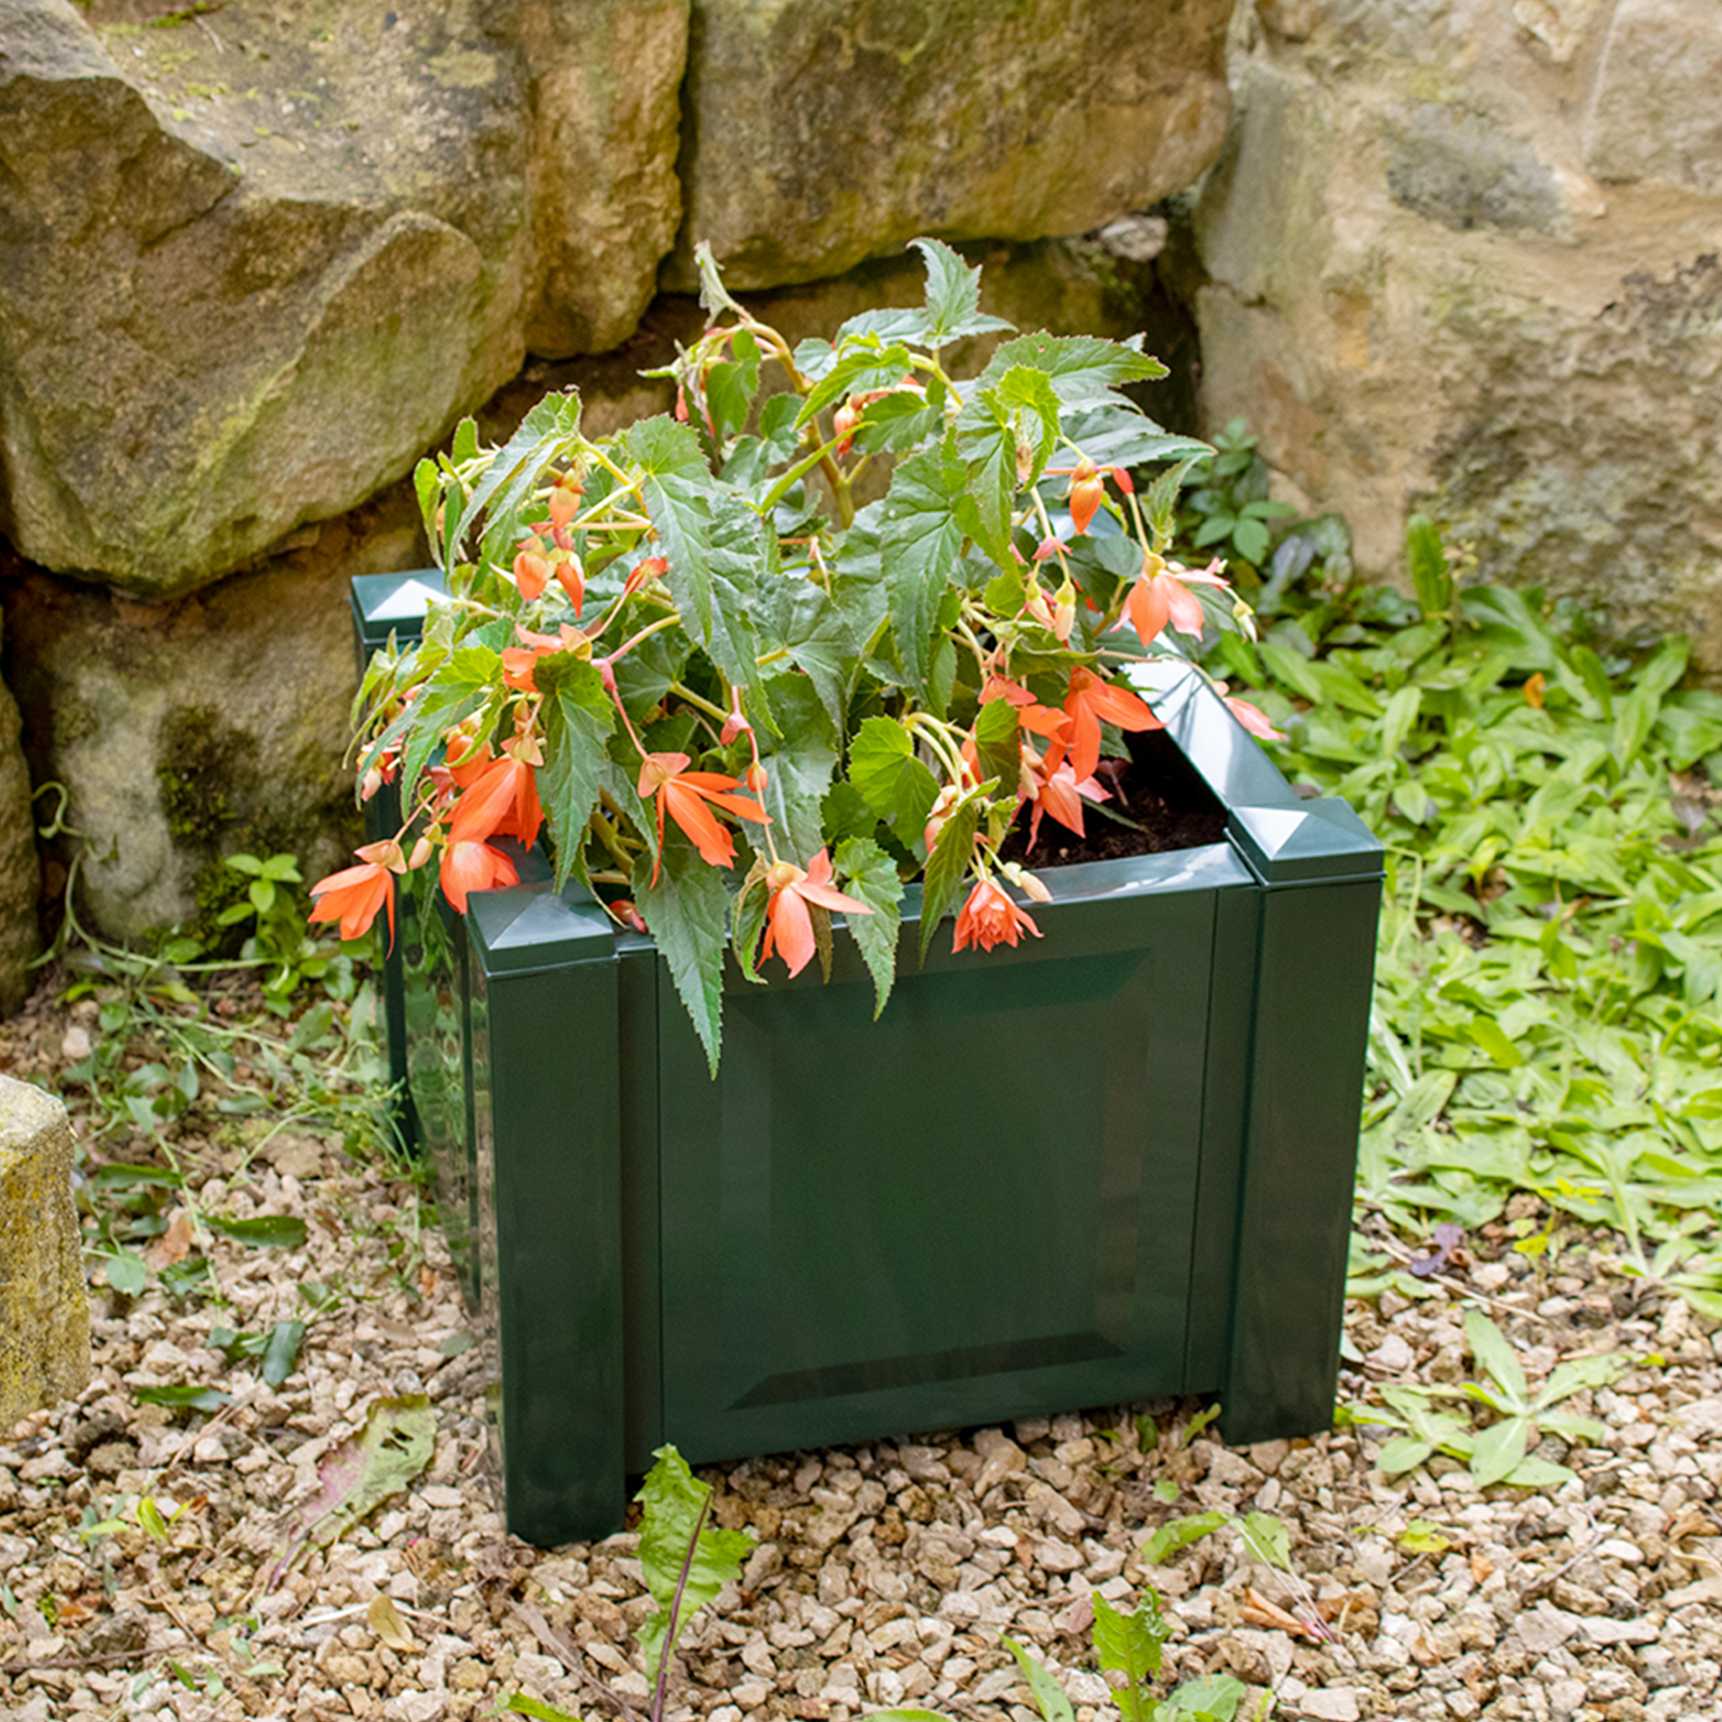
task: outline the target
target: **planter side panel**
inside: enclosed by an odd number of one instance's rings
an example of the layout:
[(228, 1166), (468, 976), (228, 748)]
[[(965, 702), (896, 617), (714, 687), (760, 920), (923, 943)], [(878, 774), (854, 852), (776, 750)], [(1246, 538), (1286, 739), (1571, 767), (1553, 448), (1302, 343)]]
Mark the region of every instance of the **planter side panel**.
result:
[[(713, 1084), (668, 981), (661, 982), (665, 1430), (699, 1459), (801, 1447), (1142, 1397), (1183, 1387), (1216, 890), (1195, 888), (1037, 908), (1045, 939), (984, 957), (935, 954), (916, 972), (907, 956), (888, 1010), (875, 1024), (870, 982), (842, 936), (834, 979), (727, 991), (724, 1069)], [(1236, 876), (1227, 852), (1214, 849), (1215, 867)]]
[(1347, 882), (1267, 890), (1263, 895), (1254, 1027), (1250, 1053), (1249, 1110), (1236, 1229), (1236, 1264), (1223, 1425), (1228, 1440), (1240, 1443), (1323, 1431), (1331, 1426), (1336, 1386), (1380, 888), (1379, 878)]
[[(521, 972), (486, 975), (482, 951), (469, 951), (472, 1091), (485, 1310), (508, 1527), (513, 1533), (545, 1545), (610, 1534), (621, 1524), (625, 1505), (624, 1271), (621, 1211), (618, 966), (610, 953)], [(578, 1063), (570, 1066), (568, 1046), (578, 1046)]]

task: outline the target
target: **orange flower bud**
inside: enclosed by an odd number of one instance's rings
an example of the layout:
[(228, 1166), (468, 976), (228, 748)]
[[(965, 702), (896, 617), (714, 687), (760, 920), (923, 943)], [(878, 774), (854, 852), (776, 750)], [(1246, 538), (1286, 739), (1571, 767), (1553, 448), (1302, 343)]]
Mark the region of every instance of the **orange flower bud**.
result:
[(549, 565), (544, 556), (535, 552), (523, 552), (514, 559), (513, 572), (517, 586), (523, 598), (528, 602), (534, 602), (542, 595), (550, 575)]
[(550, 522), (555, 530), (565, 529), (579, 511), (580, 493), (558, 486), (551, 490), (548, 501)]
[(433, 853), (433, 845), (428, 835), (422, 835), (415, 844), (408, 861), (408, 870), (420, 868), (429, 861)]

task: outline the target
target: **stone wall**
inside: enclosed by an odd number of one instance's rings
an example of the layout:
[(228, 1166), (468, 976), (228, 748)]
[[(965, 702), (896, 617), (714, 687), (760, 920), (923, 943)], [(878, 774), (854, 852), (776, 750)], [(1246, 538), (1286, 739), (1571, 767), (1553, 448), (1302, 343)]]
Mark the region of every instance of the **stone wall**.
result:
[(1714, 0), (1260, 0), (1241, 11), (1234, 34), (1235, 124), (1195, 206), (1203, 411), (1208, 423), (1248, 416), (1286, 481), (1351, 518), (1364, 567), (1395, 567), (1406, 513), (1425, 510), (1474, 552), (1481, 574), (1577, 594), (1605, 609), (1620, 629), (1690, 629), (1712, 674), (1722, 661), (1722, 121), (1722, 10)]
[[(353, 824), (340, 766), (353, 673), (343, 584), (349, 573), (413, 565), (422, 555), (402, 477), (469, 410), (502, 431), (547, 386), (575, 380), (590, 394), (590, 423), (614, 425), (668, 403), (635, 374), (699, 324), (686, 268), (694, 239), (710, 237), (739, 284), (798, 330), (825, 329), (864, 304), (917, 299), (919, 274), (899, 262), (903, 241), (925, 231), (978, 244), (991, 308), (1031, 325), (1184, 338), (1149, 268), (1093, 244), (1063, 242), (1190, 185), (1218, 151), (1227, 125), (1223, 0), (462, 0), (399, 10), (347, 0), (232, 0), (210, 15), (159, 0), (0, 0), (0, 529), (16, 554), (0, 565), (6, 676), (22, 707), (30, 771), (69, 790), (89, 921), (135, 939), (206, 911), (222, 892), (221, 855), (245, 846), (293, 849), (314, 869), (336, 858)], [(14, 797), (0, 801), (0, 846), (30, 842)], [(0, 783), (18, 758), (0, 721)], [(30, 931), (0, 904), (0, 939)], [(64, 880), (58, 851), (43, 880), (50, 897)]]

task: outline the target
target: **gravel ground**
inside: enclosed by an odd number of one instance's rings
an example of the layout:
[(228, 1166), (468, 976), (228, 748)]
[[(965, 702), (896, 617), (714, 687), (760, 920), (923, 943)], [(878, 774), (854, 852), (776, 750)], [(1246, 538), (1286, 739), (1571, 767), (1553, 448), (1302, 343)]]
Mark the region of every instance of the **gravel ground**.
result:
[[(1580, 1474), (1555, 1491), (1481, 1490), (1449, 1459), (1390, 1482), (1373, 1462), (1382, 1434), (1351, 1427), (1317, 1439), (1230, 1449), (1188, 1429), (1197, 1404), (1163, 1402), (714, 1467), (718, 1519), (759, 1537), (742, 1579), (690, 1631), (672, 1715), (846, 1720), (898, 1703), (1029, 1722), (1035, 1713), (1000, 1637), (1023, 1639), (1059, 1672), (1082, 1718), (1112, 1713), (1086, 1647), (1090, 1592), (1130, 1600), (1152, 1578), (1174, 1624), (1167, 1665), (1174, 1680), (1223, 1669), (1277, 1699), (1277, 1717), (1722, 1719), (1722, 1343), (1680, 1304), (1596, 1272), (1581, 1246), (1535, 1261), (1485, 1232), (1425, 1301), (1386, 1294), (1348, 1308), (1347, 1401), (1387, 1381), (1458, 1382), (1471, 1370), (1460, 1325), (1467, 1301), (1486, 1300), (1537, 1382), (1562, 1358), (1618, 1349), (1635, 1363), (1614, 1385), (1571, 1402), (1608, 1426), (1600, 1447), (1540, 1449)], [(0, 1433), (0, 1715), (13, 1722), (79, 1717), (459, 1720), (487, 1715), (516, 1690), (587, 1717), (640, 1717), (647, 1693), (630, 1634), (649, 1609), (631, 1534), (543, 1554), (507, 1537), (494, 1507), (478, 1359), (441, 1241), (418, 1228), (416, 1192), (314, 1135), (284, 1133), (247, 1164), (244, 1144), (181, 1140), (207, 1207), (305, 1218), (307, 1245), (289, 1253), (216, 1240), (211, 1251), (227, 1306), (94, 1289), (96, 1378), (77, 1402)], [(379, 1395), (425, 1392), (437, 1415), (434, 1459), (409, 1490), (271, 1584), (297, 1505), (318, 1488), (318, 1462), (358, 1429)], [(1167, 1518), (1209, 1507), (1277, 1514), (1291, 1535), (1290, 1576), (1243, 1558), (1235, 1535), (1220, 1532), (1149, 1572), (1137, 1551)], [(256, 1327), (299, 1313), (298, 1287), (315, 1280), (342, 1293), (310, 1327), (298, 1369), (277, 1389), (207, 1347), (213, 1326)], [(0, 1029), (0, 1068), (51, 1079), (70, 1018), (42, 992), (27, 1015)], [(139, 1386), (208, 1381), (234, 1396), (213, 1416), (136, 1403)], [(87, 1539), (78, 1530), (147, 1494), (169, 1519), (161, 1541), (135, 1526)]]

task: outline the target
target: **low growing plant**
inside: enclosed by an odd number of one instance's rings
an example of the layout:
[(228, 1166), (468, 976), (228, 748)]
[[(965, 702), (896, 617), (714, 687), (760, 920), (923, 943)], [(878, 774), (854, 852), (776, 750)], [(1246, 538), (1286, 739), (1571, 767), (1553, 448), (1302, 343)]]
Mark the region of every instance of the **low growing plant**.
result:
[[(397, 836), (359, 850), (358, 864), (317, 883), (315, 916), (353, 938), (395, 907), (396, 879), (436, 877), (459, 911), (473, 892), (517, 881), (516, 850), (548, 834), (557, 886), (575, 878), (598, 894), (616, 922), (654, 935), (716, 1071), (726, 944), (750, 982), (774, 956), (792, 976), (831, 956), (831, 915), (843, 914), (884, 1007), (892, 982), (904, 884), (922, 878), (921, 953), (954, 911), (954, 950), (988, 950), (1041, 934), (1019, 899), (1047, 900), (1046, 886), (1000, 849), (1019, 823), (1031, 849), (1045, 817), (1081, 836), (1087, 819), (1117, 817), (1128, 735), (1160, 726), (1129, 668), (1220, 628), (1249, 629), (1219, 562), (1188, 568), (1169, 556), (1180, 483), (1207, 446), (1163, 431), (1121, 390), (1166, 374), (1137, 342), (1033, 334), (1005, 341), (973, 378), (946, 370), (952, 343), (1009, 330), (979, 309), (979, 273), (937, 241), (917, 241), (928, 268), (923, 306), (863, 312), (826, 339), (791, 343), (736, 302), (701, 251), (707, 330), (671, 364), (677, 410), (600, 439), (584, 434), (576, 394), (548, 395), (503, 448), (481, 448), (471, 420), (415, 475), (425, 523), (451, 588), (415, 649), (375, 656), (357, 705), (361, 794), (396, 781), (406, 816)], [(860, 496), (888, 461), (889, 486), (877, 501)], [(1249, 703), (1233, 708), (1259, 735), (1271, 727)]]

